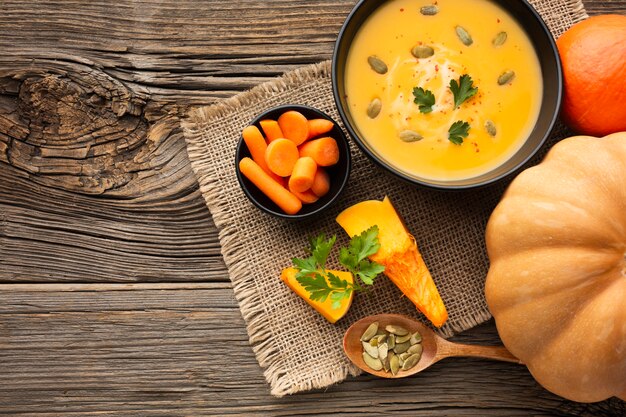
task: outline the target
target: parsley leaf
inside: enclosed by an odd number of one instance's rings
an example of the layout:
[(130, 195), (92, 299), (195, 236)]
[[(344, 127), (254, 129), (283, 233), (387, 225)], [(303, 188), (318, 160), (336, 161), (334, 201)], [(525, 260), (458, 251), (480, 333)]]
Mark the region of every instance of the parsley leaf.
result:
[(385, 267), (375, 262), (367, 260), (362, 260), (359, 264), (357, 275), (366, 285), (373, 285), (373, 282), (376, 277), (385, 270)]
[(463, 144), (465, 138), (468, 136), (470, 127), (469, 123), (462, 121), (458, 121), (453, 123), (449, 130), (449, 135), (448, 137), (451, 142), (457, 145)]
[(433, 106), (435, 103), (435, 97), (433, 93), (429, 90), (425, 90), (421, 87), (417, 87), (413, 89), (414, 103), (419, 105), (420, 112), (425, 114), (429, 113), (433, 111)]
[(317, 237), (310, 239), (310, 244), (311, 246), (310, 251), (315, 261), (321, 269), (325, 269), (326, 262), (329, 255), (334, 245), (336, 240), (336, 236), (334, 236), (328, 240), (326, 240), (326, 236), (322, 234)]
[(324, 302), (329, 298), (332, 302), (332, 309), (340, 308), (342, 300), (349, 298), (354, 291), (366, 291), (361, 283), (367, 286), (372, 285), (376, 277), (385, 270), (383, 266), (366, 258), (377, 253), (380, 248), (380, 244), (378, 240), (379, 227), (375, 226), (352, 238), (348, 247), (341, 247), (339, 254), (339, 262), (355, 276), (355, 282), (351, 283), (330, 272), (325, 270), (327, 259), (336, 241), (336, 236), (328, 239), (322, 234), (310, 240), (310, 257), (303, 259), (293, 257), (292, 262), (297, 270), (296, 279), (308, 293), (311, 300)]
[(302, 275), (297, 274), (296, 279), (304, 288), (309, 294), (309, 298), (314, 301), (325, 302), (328, 297), (332, 292), (332, 290), (323, 274), (317, 273), (313, 273)]
[(478, 92), (478, 88), (473, 86), (473, 79), (468, 75), (466, 74), (461, 76), (458, 83), (455, 79), (450, 81), (450, 85), (449, 87), (452, 92), (454, 96), (455, 109), (459, 107), (464, 102), (472, 97)]

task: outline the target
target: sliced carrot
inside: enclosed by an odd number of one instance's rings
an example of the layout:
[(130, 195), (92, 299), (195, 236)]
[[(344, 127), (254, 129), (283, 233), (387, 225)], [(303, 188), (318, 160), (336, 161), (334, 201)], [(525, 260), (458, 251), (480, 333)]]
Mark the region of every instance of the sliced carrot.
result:
[(304, 143), (309, 138), (309, 126), (307, 118), (299, 112), (291, 110), (284, 113), (278, 118), (278, 124), (285, 138), (291, 140), (297, 145)]
[(301, 210), (302, 206), (301, 200), (273, 179), (255, 162), (249, 158), (243, 158), (239, 164), (240, 172), (249, 180), (264, 194), (277, 205), (287, 214), (296, 214)]
[(292, 174), (294, 166), (299, 158), (299, 153), (298, 149), (294, 143), (287, 139), (277, 139), (268, 145), (265, 154), (265, 161), (270, 170), (277, 175), (282, 177), (286, 177)]
[(299, 149), (300, 153), (300, 157), (308, 156), (314, 159), (317, 164), (324, 167), (335, 165), (339, 160), (339, 151), (337, 143), (332, 137), (324, 137), (322, 138), (316, 139), (303, 144)]
[(308, 139), (312, 139), (327, 133), (331, 131), (334, 127), (334, 123), (326, 119), (313, 119), (308, 121), (309, 127), (309, 132)]
[(267, 144), (259, 129), (255, 126), (248, 126), (243, 130), (242, 135), (245, 143), (249, 150), (253, 160), (268, 174), (279, 183), (284, 184), (281, 178), (270, 170), (265, 160), (265, 155), (267, 148)]
[(309, 157), (303, 157), (298, 159), (298, 160), (294, 166), (293, 171), (289, 180), (289, 189), (293, 191), (302, 192), (309, 190), (312, 187), (317, 169), (317, 165), (313, 159)]
[(327, 194), (330, 189), (330, 178), (328, 174), (325, 170), (318, 166), (315, 176), (311, 189), (312, 192), (319, 197), (322, 197)]
[(284, 136), (277, 121), (267, 119), (260, 121), (261, 127), (267, 139), (270, 143), (275, 140), (280, 138), (284, 138)]
[(294, 190), (290, 190), (302, 203), (307, 204), (312, 204), (318, 201), (320, 197), (316, 196), (311, 190), (307, 190), (303, 192), (299, 192)]

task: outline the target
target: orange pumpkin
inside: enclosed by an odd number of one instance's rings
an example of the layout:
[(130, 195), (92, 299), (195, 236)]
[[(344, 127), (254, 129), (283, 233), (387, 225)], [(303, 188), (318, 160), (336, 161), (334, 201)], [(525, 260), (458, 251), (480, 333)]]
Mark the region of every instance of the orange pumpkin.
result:
[(527, 366), (537, 381), (547, 389), (566, 398), (581, 402), (596, 402), (615, 395), (626, 401), (626, 184), (626, 131), (601, 138), (580, 136), (567, 139), (554, 146), (542, 163), (521, 173), (512, 183), (490, 219), (486, 233), (487, 247), (491, 263), (486, 284), (486, 300), (495, 319), (499, 334), (506, 347)]
[(598, 15), (590, 18), (575, 25), (558, 39), (557, 44), (562, 62), (565, 86), (562, 116), (566, 124), (578, 133), (594, 136), (602, 136), (626, 130), (626, 16), (616, 15)]

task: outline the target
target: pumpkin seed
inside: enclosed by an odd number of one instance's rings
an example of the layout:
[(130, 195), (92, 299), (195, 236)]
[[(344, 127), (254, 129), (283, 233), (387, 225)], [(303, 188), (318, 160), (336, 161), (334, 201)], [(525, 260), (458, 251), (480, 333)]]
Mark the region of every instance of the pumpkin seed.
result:
[(403, 142), (410, 143), (419, 141), (423, 139), (422, 135), (414, 131), (410, 130), (404, 130), (399, 133), (399, 137)]
[(397, 336), (403, 336), (407, 334), (408, 334), (408, 330), (400, 326), (388, 325), (385, 328), (386, 331), (393, 334)]
[(421, 355), (419, 355), (415, 354), (407, 358), (402, 366), (402, 370), (408, 370), (414, 367), (419, 361), (421, 357)]
[(408, 349), (406, 353), (411, 354), (409, 355), (417, 354), (421, 355), (423, 351), (423, 346), (420, 344), (415, 344)]
[(416, 45), (416, 46), (412, 48), (411, 52), (413, 56), (419, 59), (423, 59), (431, 57), (434, 55), (434, 50), (432, 47), (425, 45)]
[(412, 334), (408, 333), (406, 335), (402, 336), (397, 336), (396, 338), (396, 342), (399, 343), (404, 343), (410, 340)]
[(396, 354), (400, 354), (406, 352), (410, 347), (410, 341), (406, 341), (408, 342), (400, 343), (396, 343), (395, 348), (394, 346), (394, 351)]
[(377, 347), (378, 345), (378, 339), (379, 338), (375, 337), (373, 338), (369, 341), (369, 344), (374, 347)]
[(403, 353), (397, 356), (399, 356), (399, 357), (403, 362), (407, 360), (406, 359), (412, 355), (413, 354), (411, 354), (407, 352)]
[(363, 348), (365, 352), (365, 353), (369, 354), (372, 358), (378, 358), (378, 348), (374, 346), (373, 347), (370, 343), (364, 342), (362, 342)]
[(495, 125), (491, 120), (487, 120), (485, 123), (485, 128), (487, 132), (490, 136), (495, 137), (497, 134), (497, 130)]
[(399, 355), (397, 356), (400, 369), (402, 367), (404, 363), (404, 359)]
[(412, 336), (410, 340), (410, 344), (413, 345), (414, 345), (421, 342), (422, 340), (421, 334), (419, 332), (415, 332)]
[(374, 119), (379, 115), (382, 109), (382, 103), (380, 99), (378, 98), (374, 98), (369, 105), (367, 109), (367, 114), (369, 118)]
[(390, 355), (394, 353), (393, 352), (389, 352), (391, 353), (386, 357), (386, 359), (382, 361), (383, 365), (383, 370), (384, 368), (385, 372), (389, 372), (390, 370)]
[(399, 360), (398, 356), (394, 356), (396, 355), (390, 357), (390, 369), (392, 374), (396, 376), (399, 371), (400, 367)]
[(381, 344), (386, 343), (388, 335), (386, 334), (381, 335), (377, 336), (378, 342), (379, 347)]
[(498, 79), (498, 84), (502, 86), (512, 81), (515, 77), (515, 72), (513, 71), (506, 71), (500, 75)]
[(368, 341), (374, 337), (378, 331), (379, 322), (375, 322), (370, 324), (361, 337), (360, 341)]
[(388, 354), (388, 345), (385, 343), (378, 345), (378, 355), (379, 359), (384, 360), (387, 358)]
[(503, 45), (506, 41), (508, 37), (507, 32), (501, 31), (503, 32), (498, 33), (494, 39), (493, 39), (492, 43), (494, 47), (498, 47)]
[(464, 45), (469, 46), (473, 44), (473, 40), (471, 36), (467, 30), (461, 26), (456, 26), (455, 30), (458, 37)]
[(383, 365), (380, 359), (376, 358), (374, 358), (367, 353), (363, 351), (363, 359), (367, 366), (371, 369), (377, 371), (383, 369)]
[(368, 57), (368, 62), (373, 71), (374, 71), (379, 74), (383, 75), (387, 73), (388, 69), (388, 68), (384, 61), (378, 57), (374, 55)]
[(388, 348), (391, 350), (392, 349), (395, 347), (396, 337), (395, 335), (391, 334), (390, 334), (387, 339)]
[(435, 15), (439, 12), (439, 8), (435, 5), (428, 5), (430, 6), (425, 6), (420, 9), (420, 13), (423, 15), (428, 16), (433, 16)]

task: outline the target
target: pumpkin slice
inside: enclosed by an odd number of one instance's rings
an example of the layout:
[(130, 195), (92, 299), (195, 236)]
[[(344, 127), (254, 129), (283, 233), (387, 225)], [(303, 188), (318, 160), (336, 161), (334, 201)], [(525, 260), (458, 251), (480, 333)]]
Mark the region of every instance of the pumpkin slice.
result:
[(448, 315), (442, 299), (428, 269), (419, 252), (414, 238), (407, 230), (388, 197), (381, 201), (366, 201), (355, 205), (342, 212), (336, 220), (339, 224), (351, 237), (359, 234), (377, 224), (379, 231), (378, 238), (381, 246), (378, 252), (369, 258), (385, 267), (385, 274), (416, 306), (435, 326), (440, 327), (446, 322)]
[[(325, 302), (314, 301), (309, 298), (309, 294), (297, 280), (296, 275), (298, 271), (294, 268), (287, 268), (282, 271), (280, 278), (288, 287), (303, 299), (331, 323), (335, 323), (344, 316), (350, 308), (353, 298), (353, 293), (351, 293), (348, 299), (344, 299), (340, 301), (340, 306), (337, 310), (332, 308), (333, 301), (329, 297)], [(327, 270), (327, 271), (348, 282), (353, 284), (353, 275), (349, 272), (341, 271)]]

